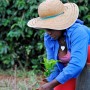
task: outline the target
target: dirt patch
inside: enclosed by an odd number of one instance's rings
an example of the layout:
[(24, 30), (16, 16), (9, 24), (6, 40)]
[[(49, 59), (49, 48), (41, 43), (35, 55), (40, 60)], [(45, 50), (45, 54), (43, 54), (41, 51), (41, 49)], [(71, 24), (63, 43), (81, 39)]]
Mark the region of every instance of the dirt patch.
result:
[(40, 76), (35, 76), (33, 79), (32, 76), (28, 78), (23, 77), (25, 78), (19, 78), (21, 77), (17, 78), (13, 76), (4, 75), (0, 75), (0, 90), (36, 90), (34, 89), (38, 88), (39, 84), (39, 82), (42, 80), (43, 76), (38, 75)]

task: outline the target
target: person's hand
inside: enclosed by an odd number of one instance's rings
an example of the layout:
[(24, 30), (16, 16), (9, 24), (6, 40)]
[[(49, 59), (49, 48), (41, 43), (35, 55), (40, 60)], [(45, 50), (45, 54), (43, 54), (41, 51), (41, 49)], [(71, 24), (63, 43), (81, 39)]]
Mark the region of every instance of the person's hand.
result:
[(46, 83), (48, 82), (46, 78), (43, 79), (43, 80), (39, 82), (40, 86), (41, 86)]
[(51, 83), (47, 83), (41, 86), (39, 86), (41, 87), (35, 90), (52, 90), (54, 88), (49, 84)]
[(41, 86), (37, 89), (35, 90), (53, 90), (53, 88), (60, 84), (57, 80), (53, 80), (53, 81), (47, 83)]

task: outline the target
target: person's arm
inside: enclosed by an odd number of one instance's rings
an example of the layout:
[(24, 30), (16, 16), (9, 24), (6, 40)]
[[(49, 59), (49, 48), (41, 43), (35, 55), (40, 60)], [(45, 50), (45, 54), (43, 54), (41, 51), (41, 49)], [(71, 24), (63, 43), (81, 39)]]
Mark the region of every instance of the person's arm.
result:
[(70, 79), (73, 78), (77, 77), (81, 72), (83, 69), (85, 65), (87, 58), (88, 42), (89, 38), (87, 33), (85, 32), (84, 28), (80, 27), (75, 30), (73, 32), (70, 39), (71, 39), (71, 57), (70, 61), (60, 74), (56, 77), (56, 80), (61, 83), (64, 83)]
[[(54, 60), (55, 47), (54, 46), (55, 43), (53, 39), (46, 33), (45, 32), (44, 39), (44, 44), (46, 49), (47, 57), (48, 61), (49, 60), (53, 59)], [(56, 64), (51, 72), (51, 74), (46, 78), (48, 82), (50, 82), (55, 78), (57, 78), (55, 77), (59, 74), (60, 70), (59, 72), (58, 68)]]

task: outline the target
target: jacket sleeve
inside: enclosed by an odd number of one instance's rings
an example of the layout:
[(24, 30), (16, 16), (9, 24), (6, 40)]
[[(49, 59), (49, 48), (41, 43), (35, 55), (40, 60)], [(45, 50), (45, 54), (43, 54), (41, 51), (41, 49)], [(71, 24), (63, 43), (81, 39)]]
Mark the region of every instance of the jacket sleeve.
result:
[(53, 59), (54, 59), (54, 45), (53, 41), (52, 41), (50, 36), (46, 33), (45, 32), (44, 39), (44, 44), (46, 49), (47, 57), (48, 60)]
[(71, 39), (70, 37), (71, 41), (71, 58), (69, 63), (68, 64), (63, 70), (56, 78), (57, 81), (63, 84), (64, 83), (68, 80), (72, 78), (74, 78), (78, 76), (84, 67), (87, 59), (88, 45), (89, 37), (87, 33), (85, 32), (84, 28), (80, 27), (76, 29), (75, 29), (71, 35)]

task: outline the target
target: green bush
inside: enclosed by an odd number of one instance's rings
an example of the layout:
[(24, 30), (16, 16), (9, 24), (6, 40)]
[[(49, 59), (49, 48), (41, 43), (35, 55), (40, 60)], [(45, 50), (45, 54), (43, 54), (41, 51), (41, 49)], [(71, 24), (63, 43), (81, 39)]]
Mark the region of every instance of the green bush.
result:
[(4, 69), (12, 67), (16, 64), (21, 67), (23, 67), (28, 68), (26, 67), (32, 68), (33, 65), (37, 65), (39, 69), (41, 67), (40, 62), (42, 62), (42, 58), (44, 53), (43, 43), (43, 31), (32, 30), (32, 29), (27, 26), (27, 24), (28, 20), (34, 17), (36, 17), (39, 15), (35, 12), (37, 12), (37, 7), (40, 2), (41, 1), (35, 0), (0, 0), (0, 64), (1, 62), (0, 67)]
[[(30, 19), (38, 16), (37, 12), (37, 8), (40, 2), (44, 1), (42, 0), (0, 0), (0, 67), (4, 69), (10, 68), (14, 66), (16, 63), (18, 66), (19, 67), (32, 68), (37, 69), (41, 69), (42, 65), (41, 66), (41, 62), (43, 62), (44, 53), (45, 53), (43, 42), (43, 30), (34, 30), (28, 27), (27, 24), (28, 20), (30, 20)], [(88, 0), (61, 0), (64, 2), (68, 2), (68, 1), (77, 3), (78, 4), (80, 9), (80, 13), (79, 18), (83, 20), (84, 20), (86, 25), (90, 26), (90, 1)]]

